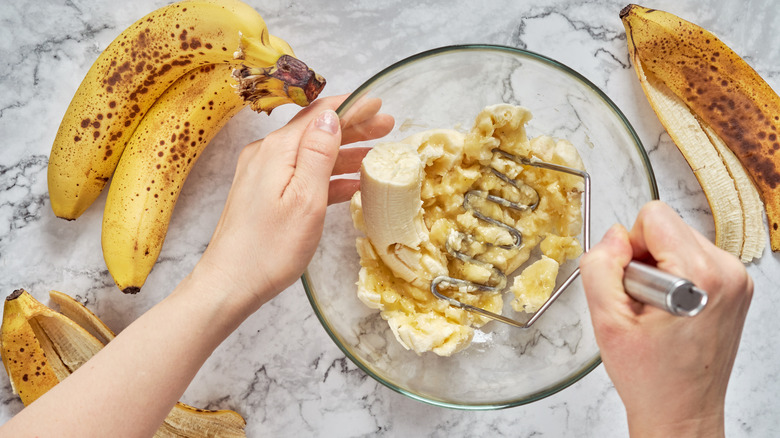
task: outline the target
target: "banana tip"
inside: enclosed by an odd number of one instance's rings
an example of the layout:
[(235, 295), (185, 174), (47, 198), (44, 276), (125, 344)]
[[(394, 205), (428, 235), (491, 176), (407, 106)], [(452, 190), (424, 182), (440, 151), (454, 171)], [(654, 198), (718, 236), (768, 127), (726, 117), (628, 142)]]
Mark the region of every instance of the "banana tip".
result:
[(639, 6), (635, 4), (630, 4), (621, 9), (619, 16), (622, 20), (623, 19), (630, 14), (631, 10)]
[(133, 295), (138, 294), (136, 293), (140, 292), (140, 287), (134, 286), (128, 286), (130, 287), (123, 288), (122, 291), (123, 293)]
[(16, 299), (24, 293), (26, 291), (23, 289), (18, 289), (14, 291), (6, 298), (7, 301), (11, 301)]

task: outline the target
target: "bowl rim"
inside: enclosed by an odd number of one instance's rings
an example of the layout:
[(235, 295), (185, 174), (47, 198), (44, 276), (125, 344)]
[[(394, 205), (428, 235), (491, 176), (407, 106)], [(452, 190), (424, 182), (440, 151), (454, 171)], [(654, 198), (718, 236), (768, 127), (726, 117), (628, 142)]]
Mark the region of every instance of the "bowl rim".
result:
[[(659, 199), (657, 184), (652, 166), (643, 143), (627, 118), (615, 103), (596, 85), (581, 74), (564, 64), (544, 55), (531, 51), (504, 45), (486, 44), (461, 44), (444, 46), (423, 51), (395, 62), (372, 76), (351, 93), (335, 112), (340, 116), (376, 82), (382, 77), (404, 65), (451, 52), (476, 51), (498, 51), (529, 58), (555, 68), (569, 75), (589, 88), (611, 108), (632, 138), (642, 163), (647, 170), (652, 199)], [(588, 364), (562, 381), (517, 399), (503, 401), (482, 403), (460, 403), (442, 400), (417, 394), (386, 380), (374, 372), (350, 352), (328, 324), (321, 312), (310, 281), (307, 268), (301, 278), (303, 287), (314, 312), (322, 326), (339, 349), (359, 368), (372, 378), (390, 389), (415, 400), (439, 407), (476, 411), (481, 410), (495, 410), (519, 406), (537, 401), (557, 393), (579, 381), (597, 367), (601, 362), (600, 350)]]

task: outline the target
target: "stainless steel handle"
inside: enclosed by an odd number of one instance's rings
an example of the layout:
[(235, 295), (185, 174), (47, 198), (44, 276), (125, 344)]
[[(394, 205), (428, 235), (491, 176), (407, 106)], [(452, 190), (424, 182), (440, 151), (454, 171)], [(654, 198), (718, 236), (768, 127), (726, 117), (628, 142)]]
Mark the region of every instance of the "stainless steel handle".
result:
[(694, 316), (703, 310), (708, 300), (707, 292), (698, 288), (690, 281), (667, 273), (659, 269), (638, 261), (632, 261), (626, 268), (623, 282), (625, 290), (630, 296), (638, 301), (658, 307), (667, 311), (672, 314), (682, 316)]

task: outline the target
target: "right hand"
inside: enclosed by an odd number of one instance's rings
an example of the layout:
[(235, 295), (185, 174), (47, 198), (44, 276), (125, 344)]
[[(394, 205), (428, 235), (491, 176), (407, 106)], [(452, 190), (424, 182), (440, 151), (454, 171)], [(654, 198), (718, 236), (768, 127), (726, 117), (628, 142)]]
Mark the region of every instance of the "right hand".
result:
[[(686, 225), (672, 209), (659, 201), (653, 201), (642, 208), (630, 232), (618, 225), (612, 227), (600, 242), (581, 258), (580, 267), (597, 341), (605, 368), (626, 408), (631, 436), (722, 436), (725, 394), (753, 291), (753, 282), (738, 259), (715, 246), (695, 230)], [(644, 260), (669, 273), (688, 279), (709, 294), (709, 300), (705, 309), (693, 318), (679, 317), (632, 299), (623, 288), (624, 267), (633, 259)]]

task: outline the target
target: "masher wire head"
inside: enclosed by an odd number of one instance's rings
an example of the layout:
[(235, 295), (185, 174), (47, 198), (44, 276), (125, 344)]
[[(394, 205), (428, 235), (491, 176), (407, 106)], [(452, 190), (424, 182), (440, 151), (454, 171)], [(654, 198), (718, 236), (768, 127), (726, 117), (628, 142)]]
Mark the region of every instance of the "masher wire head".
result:
[[(451, 305), (471, 311), (518, 328), (530, 328), (539, 318), (579, 275), (578, 267), (554, 291), (543, 305), (524, 323), (447, 296), (439, 292), (440, 284), (470, 292), (501, 292), (507, 284), (507, 275), (488, 263), (476, 259), (460, 251), (460, 247), (473, 241), (475, 237), (454, 231), (447, 239), (446, 248), (449, 254), (466, 263), (471, 263), (482, 266), (491, 271), (490, 284), (482, 284), (446, 276), (438, 276), (432, 280), (430, 290), (438, 298), (448, 301)], [(508, 231), (514, 240), (512, 244), (500, 245), (484, 242), (484, 244), (508, 249), (519, 248), (522, 244), (522, 233), (514, 227), (479, 212), (472, 202), (473, 198), (480, 198), (506, 208), (521, 211), (536, 209), (540, 201), (540, 195), (534, 190), (536, 198), (532, 204), (521, 204), (478, 190), (469, 190), (464, 196), (463, 207), (481, 220), (500, 227)], [(534, 157), (520, 157), (495, 148), (492, 152), (523, 166), (531, 166), (569, 174), (581, 177), (584, 183), (583, 200), (583, 231), (584, 251), (588, 251), (590, 246), (590, 176), (586, 171), (543, 161)], [(523, 182), (512, 179), (505, 174), (491, 167), (493, 174), (519, 191)], [(458, 244), (453, 243), (458, 238)]]

